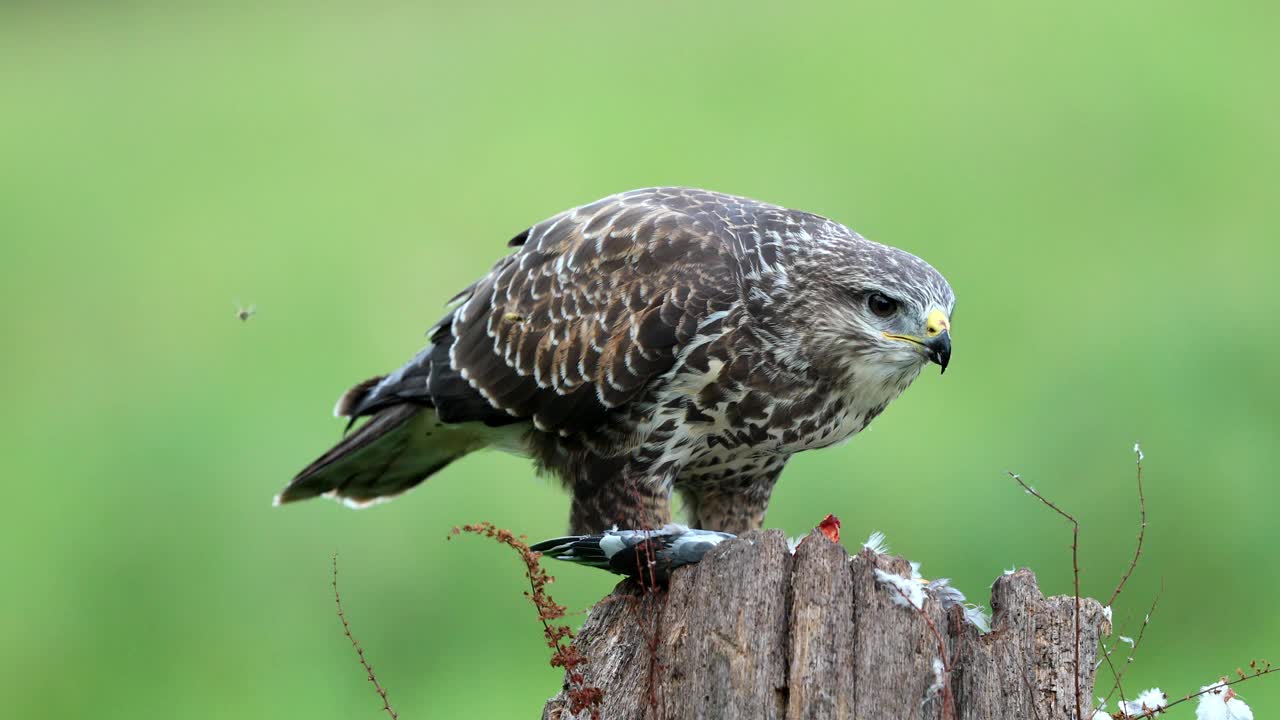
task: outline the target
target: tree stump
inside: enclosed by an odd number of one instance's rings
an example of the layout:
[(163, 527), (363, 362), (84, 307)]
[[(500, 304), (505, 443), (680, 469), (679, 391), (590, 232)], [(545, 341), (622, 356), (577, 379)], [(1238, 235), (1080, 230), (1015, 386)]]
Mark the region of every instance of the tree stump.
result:
[[(853, 557), (815, 531), (792, 554), (781, 531), (752, 532), (716, 548), (698, 564), (675, 571), (668, 589), (649, 593), (627, 579), (593, 609), (574, 641), (588, 662), (581, 666), (587, 685), (605, 690), (599, 716), (605, 720), (709, 718), (798, 719), (804, 718), (993, 720), (999, 718), (1076, 719), (1076, 663), (1075, 600), (1070, 596), (1042, 597), (1033, 573), (1025, 569), (999, 577), (992, 588), (992, 632), (981, 635), (958, 606), (947, 610), (930, 594), (920, 611), (906, 605), (893, 587), (876, 582), (876, 569), (910, 578), (908, 561), (864, 550)], [(1078, 651), (1080, 706), (1089, 719), (1098, 640), (1111, 627), (1099, 602), (1081, 598)], [(545, 705), (543, 720), (570, 720), (567, 688)], [(939, 688), (939, 634), (949, 659), (948, 691)]]

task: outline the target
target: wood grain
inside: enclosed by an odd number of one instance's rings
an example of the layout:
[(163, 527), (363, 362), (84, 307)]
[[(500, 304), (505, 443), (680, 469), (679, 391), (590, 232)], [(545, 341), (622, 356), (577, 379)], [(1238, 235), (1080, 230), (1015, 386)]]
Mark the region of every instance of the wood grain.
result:
[[(714, 550), (701, 563), (676, 571), (666, 592), (646, 593), (628, 580), (593, 608), (576, 641), (589, 662), (584, 667), (586, 682), (606, 691), (599, 717), (609, 720), (738, 718), (790, 720), (889, 718), (909, 720), (986, 720), (1009, 717), (1055, 720), (1075, 718), (1074, 598), (1042, 596), (1033, 573), (1025, 569), (999, 577), (992, 589), (993, 631), (983, 635), (965, 621), (960, 607), (946, 610), (930, 595), (923, 609), (941, 634), (952, 670), (949, 681), (955, 702), (944, 709), (943, 694), (935, 689), (938, 639), (919, 611), (894, 601), (896, 592), (875, 580), (875, 569), (910, 576), (907, 560), (864, 551), (854, 556), (816, 532), (804, 540), (792, 556), (780, 531), (751, 532)], [(1080, 694), (1086, 717), (1093, 692), (1093, 669), (1098, 639), (1111, 629), (1097, 600), (1081, 599)], [(544, 720), (570, 720), (564, 690), (544, 706)]]

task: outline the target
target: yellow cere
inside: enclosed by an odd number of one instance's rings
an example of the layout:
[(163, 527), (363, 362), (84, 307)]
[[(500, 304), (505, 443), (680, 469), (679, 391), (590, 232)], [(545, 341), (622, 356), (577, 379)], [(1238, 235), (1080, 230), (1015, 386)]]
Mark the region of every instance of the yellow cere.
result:
[(931, 338), (936, 336), (945, 331), (949, 331), (950, 327), (949, 320), (945, 314), (939, 309), (934, 309), (929, 314), (926, 321), (926, 330), (927, 336)]

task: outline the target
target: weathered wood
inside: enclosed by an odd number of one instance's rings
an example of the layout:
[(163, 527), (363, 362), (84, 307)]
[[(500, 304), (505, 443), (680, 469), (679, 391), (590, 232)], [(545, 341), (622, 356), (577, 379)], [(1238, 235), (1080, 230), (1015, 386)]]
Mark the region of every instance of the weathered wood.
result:
[[(825, 718), (931, 720), (954, 717), (961, 720), (1019, 717), (1053, 720), (1074, 718), (1074, 600), (1070, 597), (1043, 598), (1029, 569), (999, 577), (992, 589), (993, 632), (982, 635), (964, 619), (962, 608), (945, 609), (930, 595), (923, 608), (942, 637), (952, 670), (948, 679), (953, 699), (948, 709), (937, 686), (938, 639), (919, 611), (895, 601), (896, 591), (876, 580), (875, 569), (911, 577), (906, 560), (864, 551), (853, 557), (815, 531), (791, 554), (780, 531), (747, 534), (712, 551), (701, 563), (676, 571), (667, 590), (648, 594), (627, 580), (593, 609), (576, 640), (588, 663), (582, 667), (587, 683), (605, 690), (600, 716), (606, 720), (737, 718), (792, 720)], [(1081, 599), (1080, 694), (1086, 717), (1093, 690), (1093, 667), (1099, 634), (1111, 631), (1098, 602)], [(569, 720), (566, 691), (546, 703), (543, 720)]]
[(821, 719), (850, 716), (855, 686), (855, 635), (850, 632), (830, 632), (830, 628), (842, 627), (854, 618), (853, 576), (847, 569), (848, 557), (842, 547), (833, 542), (804, 542), (796, 550), (792, 579), (792, 602), (788, 643), (789, 677), (787, 718)]

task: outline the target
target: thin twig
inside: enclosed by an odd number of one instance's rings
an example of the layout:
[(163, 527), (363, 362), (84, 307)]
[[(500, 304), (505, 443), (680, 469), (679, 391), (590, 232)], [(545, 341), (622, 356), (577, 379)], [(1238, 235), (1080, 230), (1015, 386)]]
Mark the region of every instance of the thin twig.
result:
[(532, 551), (522, 536), (517, 536), (509, 530), (497, 527), (490, 521), (454, 527), (449, 538), (464, 532), (490, 538), (515, 550), (521, 556), (531, 591), (525, 594), (537, 609), (539, 621), (543, 628), (546, 645), (552, 650), (550, 666), (564, 668), (567, 679), (568, 711), (575, 716), (583, 710), (589, 710), (592, 720), (599, 720), (603, 691), (598, 688), (586, 685), (585, 676), (578, 666), (586, 663), (586, 659), (578, 650), (573, 641), (574, 636), (569, 626), (553, 624), (551, 621), (563, 618), (567, 608), (556, 603), (544, 588), (554, 580), (539, 564), (540, 554)]
[(1236, 680), (1230, 681), (1223, 680), (1195, 693), (1187, 695), (1161, 707), (1150, 709), (1138, 715), (1128, 716), (1135, 720), (1154, 717), (1158, 714), (1162, 714), (1171, 708), (1205, 694), (1211, 692), (1276, 672), (1280, 667), (1272, 667), (1268, 664), (1264, 669), (1260, 669), (1251, 674), (1245, 674), (1241, 671), (1237, 670), (1240, 676)]
[[(660, 612), (651, 613), (651, 626), (644, 640), (649, 654), (648, 682), (649, 686), (649, 704), (654, 720), (661, 720), (661, 710), (664, 706), (661, 697), (661, 691), (659, 679), (663, 668), (658, 657)], [(653, 545), (651, 532), (646, 528), (644, 541), (638, 544), (634, 549), (639, 570), (637, 578), (642, 591), (641, 602), (659, 590), (656, 574), (657, 559)]]
[(1036, 695), (1028, 674), (1027, 672), (1023, 672), (1022, 677), (1027, 691), (1027, 695), (1032, 711), (1033, 719), (1040, 720), (1040, 717), (1036, 700)]
[(907, 604), (925, 621), (932, 632), (938, 645), (939, 658), (943, 664), (944, 674), (942, 692), (943, 708), (943, 720), (954, 720), (956, 713), (953, 696), (950, 685), (950, 678), (952, 669), (943, 637), (936, 625), (923, 608), (923, 603), (918, 607), (912, 602), (910, 598), (898, 585), (891, 583), (886, 583), (900, 595)]
[(1029, 493), (1072, 523), (1073, 533), (1072, 556), (1074, 591), (1074, 673), (1074, 693), (1076, 713), (1075, 718), (1082, 718), (1082, 705), (1080, 689), (1080, 659), (1081, 629), (1080, 624), (1081, 604), (1079, 587), (1080, 577), (1078, 558), (1078, 545), (1079, 523), (1073, 516), (1060, 508), (1022, 480), (1020, 476), (1012, 472), (1008, 472), (1010, 476)]
[[(1102, 652), (1104, 660), (1108, 666), (1113, 676), (1114, 682), (1112, 692), (1119, 691), (1120, 703), (1126, 703), (1126, 696), (1121, 683), (1123, 673), (1119, 673), (1113, 663), (1110, 657), (1112, 650), (1108, 650), (1104, 641), (1102, 644)], [(1095, 710), (1101, 710), (1106, 700), (1102, 700)], [(1107, 699), (1111, 698), (1109, 694)]]
[(1130, 565), (1115, 588), (1112, 595), (1104, 605), (1110, 608), (1123, 589), (1137, 565), (1141, 555), (1147, 524), (1145, 498), (1143, 487), (1143, 455), (1139, 445), (1135, 442), (1134, 451), (1137, 456), (1137, 486), (1139, 499), (1140, 519), (1140, 528), (1134, 554)]
[[(1132, 663), (1145, 635), (1145, 631), (1164, 591), (1164, 584), (1162, 580), (1160, 589), (1155, 596), (1149, 609), (1143, 620), (1136, 639), (1130, 650), (1125, 663), (1117, 676), (1113, 671), (1114, 683), (1112, 688), (1104, 699), (1104, 703), (1110, 701), (1113, 694), (1117, 692), (1130, 664)], [(1121, 701), (1125, 700), (1121, 689)]]
[[(1145, 498), (1143, 486), (1143, 464), (1144, 457), (1139, 444), (1135, 442), (1134, 451), (1137, 458), (1136, 484), (1138, 492), (1140, 516), (1140, 526), (1134, 554), (1130, 564), (1115, 588), (1105, 607), (1110, 608), (1129, 580), (1140, 559), (1144, 541), (1147, 524)], [(1109, 700), (1112, 693), (1118, 692), (1121, 704), (1126, 702), (1126, 696), (1121, 683), (1123, 676), (1123, 672), (1118, 672), (1110, 657), (1112, 650), (1108, 650), (1104, 641), (1102, 645), (1103, 658), (1113, 675), (1114, 685), (1107, 697)], [(1136, 648), (1136, 642), (1129, 656), (1129, 662), (1132, 662), (1133, 652)], [(1149, 622), (1149, 613), (1147, 618)]]
[(332, 584), (337, 612), (342, 624), (346, 636), (350, 641), (358, 656), (360, 663), (366, 672), (368, 681), (372, 683), (383, 704), (383, 709), (395, 720), (399, 716), (390, 705), (386, 689), (381, 686), (374, 673), (372, 666), (367, 660), (363, 649), (351, 631), (342, 606), (338, 586), (338, 575), (337, 552), (333, 553), (332, 560)]

